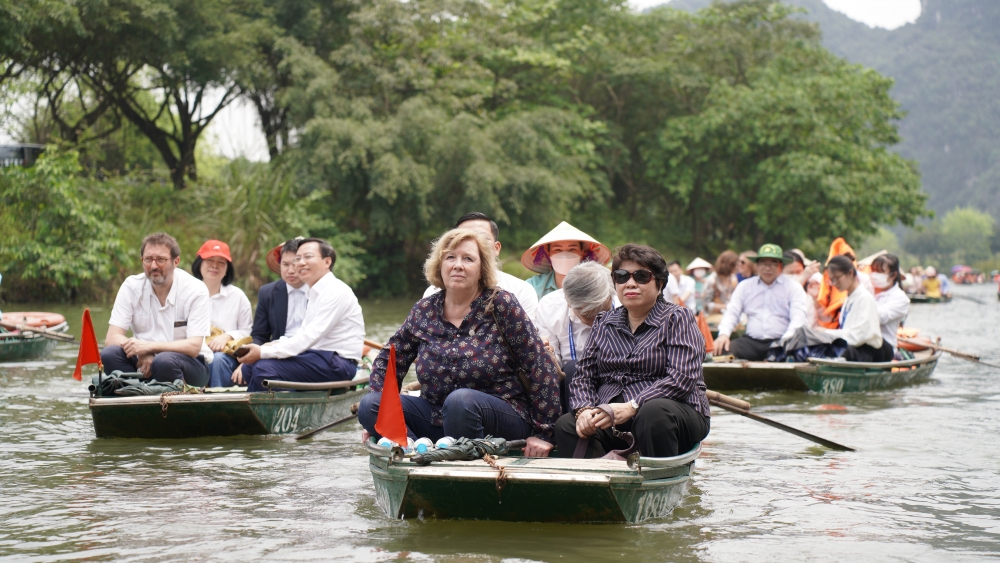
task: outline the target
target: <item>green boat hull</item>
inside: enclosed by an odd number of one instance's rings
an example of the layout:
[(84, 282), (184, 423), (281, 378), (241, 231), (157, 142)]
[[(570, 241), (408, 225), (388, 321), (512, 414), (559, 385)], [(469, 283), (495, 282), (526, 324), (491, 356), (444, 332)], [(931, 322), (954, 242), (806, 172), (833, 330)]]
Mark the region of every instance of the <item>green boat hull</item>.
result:
[(38, 336), (27, 338), (7, 338), (0, 341), (0, 362), (12, 362), (32, 360), (42, 358), (48, 355), (56, 347), (57, 341), (44, 337)]
[[(367, 390), (361, 389), (331, 394), (326, 391), (242, 393), (232, 392), (180, 395), (103, 398), (90, 398), (90, 408), (97, 438), (183, 439), (219, 436), (283, 434), (298, 434), (350, 415), (351, 405), (359, 401)], [(160, 399), (167, 404), (165, 411)]]
[(657, 461), (658, 467), (646, 467), (642, 457), (634, 470), (625, 463), (606, 460), (574, 460), (540, 458), (500, 457), (497, 462), (505, 467), (506, 481), (500, 490), (497, 486), (497, 471), (481, 460), (466, 462), (437, 462), (424, 468), (406, 460), (392, 461), (386, 453), (379, 454), (376, 447), (369, 443), (370, 464), (378, 505), (391, 518), (430, 518), (538, 522), (611, 522), (634, 523), (668, 516), (683, 498), (700, 445), (684, 455)]
[(828, 394), (863, 392), (914, 384), (927, 380), (932, 375), (941, 354), (907, 361), (878, 363), (859, 363), (812, 359), (807, 363), (778, 363), (756, 362), (707, 363), (703, 364), (703, 375), (707, 388), (718, 391), (811, 391)]

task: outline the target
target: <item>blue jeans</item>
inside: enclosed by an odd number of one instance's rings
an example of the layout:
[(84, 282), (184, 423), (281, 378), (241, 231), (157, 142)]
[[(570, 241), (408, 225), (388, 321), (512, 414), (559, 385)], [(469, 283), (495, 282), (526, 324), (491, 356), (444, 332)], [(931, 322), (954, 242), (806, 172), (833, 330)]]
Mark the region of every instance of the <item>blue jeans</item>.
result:
[(214, 354), (213, 362), (209, 365), (210, 373), (210, 378), (209, 387), (232, 387), (234, 384), (231, 378), (233, 373), (239, 365), (238, 360), (222, 352), (218, 352)]
[[(450, 393), (445, 399), (442, 410), (443, 426), (436, 426), (431, 423), (432, 406), (425, 398), (406, 395), (400, 395), (409, 436), (414, 439), (426, 437), (436, 441), (445, 436), (454, 437), (481, 438), (490, 435), (511, 440), (524, 439), (532, 435), (532, 426), (518, 415), (507, 401), (480, 391), (469, 389), (459, 389)], [(377, 439), (381, 437), (375, 430), (380, 401), (382, 393), (370, 393), (362, 398), (358, 412), (359, 421), (366, 430)]]

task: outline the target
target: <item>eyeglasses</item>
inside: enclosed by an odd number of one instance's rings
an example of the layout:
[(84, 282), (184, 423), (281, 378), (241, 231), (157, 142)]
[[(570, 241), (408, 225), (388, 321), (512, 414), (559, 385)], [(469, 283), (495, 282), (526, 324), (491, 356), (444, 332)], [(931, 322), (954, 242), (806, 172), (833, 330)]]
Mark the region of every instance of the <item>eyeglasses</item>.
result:
[(626, 284), (630, 278), (633, 278), (637, 284), (644, 284), (648, 283), (653, 279), (653, 275), (651, 271), (643, 269), (640, 269), (633, 272), (629, 272), (623, 269), (619, 269), (612, 272), (613, 281), (617, 284)]
[(156, 257), (146, 257), (142, 259), (142, 263), (148, 266), (152, 265), (155, 262), (158, 266), (162, 266), (166, 265), (169, 260), (168, 258)]
[(313, 260), (317, 256), (313, 254), (307, 254), (300, 256), (297, 255), (293, 261), (293, 264), (297, 264), (299, 263)]

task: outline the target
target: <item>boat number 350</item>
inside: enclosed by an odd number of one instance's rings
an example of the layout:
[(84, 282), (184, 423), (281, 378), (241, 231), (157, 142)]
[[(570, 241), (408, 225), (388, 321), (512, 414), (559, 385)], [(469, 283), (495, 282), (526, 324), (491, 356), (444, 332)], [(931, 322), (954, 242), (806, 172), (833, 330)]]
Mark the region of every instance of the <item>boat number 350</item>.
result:
[(831, 394), (840, 393), (843, 391), (844, 383), (844, 379), (838, 378), (831, 379), (829, 378), (823, 380), (822, 385), (822, 393), (829, 393)]
[(281, 407), (279, 410), (271, 429), (272, 433), (287, 433), (297, 428), (298, 422), (300, 407)]

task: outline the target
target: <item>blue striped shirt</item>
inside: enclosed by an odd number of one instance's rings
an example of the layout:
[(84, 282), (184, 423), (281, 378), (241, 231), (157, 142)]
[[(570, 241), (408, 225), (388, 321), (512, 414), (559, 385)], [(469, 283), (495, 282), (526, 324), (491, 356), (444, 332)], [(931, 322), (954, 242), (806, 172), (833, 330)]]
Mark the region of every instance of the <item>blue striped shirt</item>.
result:
[(570, 385), (570, 405), (573, 410), (606, 403), (621, 394), (624, 401), (635, 400), (641, 406), (645, 401), (658, 398), (667, 398), (688, 403), (704, 416), (709, 417), (710, 413), (702, 371), (702, 363), (705, 356), (705, 343), (692, 313), (687, 309), (659, 299), (633, 335), (628, 318), (628, 312), (623, 306), (601, 314), (595, 320), (590, 338)]

